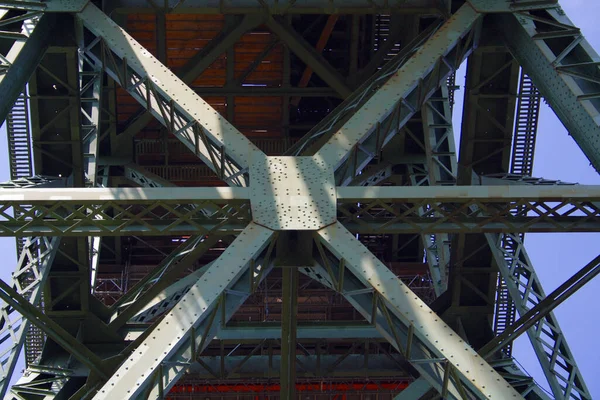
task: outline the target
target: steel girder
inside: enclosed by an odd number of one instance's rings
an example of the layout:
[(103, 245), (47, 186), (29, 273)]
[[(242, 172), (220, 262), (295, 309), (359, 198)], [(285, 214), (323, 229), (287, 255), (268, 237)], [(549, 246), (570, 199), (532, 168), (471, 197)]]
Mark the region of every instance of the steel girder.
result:
[(14, 189), (37, 188), (41, 188), (45, 187), (50, 188), (54, 187), (56, 188), (65, 186), (66, 180), (65, 178), (52, 177), (44, 176), (35, 176), (31, 177), (18, 179), (11, 181), (0, 183), (0, 189)]
[[(434, 187), (348, 187), (338, 188), (339, 220), (353, 232), (369, 232), (392, 233), (399, 232), (416, 233), (425, 232), (436, 233), (461, 232), (475, 232), (479, 229), (469, 223), (467, 219), (477, 216), (491, 224), (485, 228), (494, 230), (494, 226), (504, 231), (517, 232), (526, 228), (527, 222), (519, 221), (525, 214), (536, 214), (544, 219), (551, 215), (558, 218), (547, 221), (553, 224), (560, 224), (561, 215), (565, 216), (575, 212), (575, 208), (583, 207), (582, 211), (590, 221), (597, 221), (598, 209), (592, 194), (582, 205), (573, 207), (556, 198), (557, 203), (545, 205), (537, 204), (535, 200), (527, 198), (526, 192), (534, 188), (533, 186), (520, 193), (525, 196), (515, 196), (515, 202), (511, 205), (506, 203), (493, 205), (494, 192), (504, 196), (517, 187), (525, 189), (525, 186), (508, 186)], [(438, 195), (467, 192), (470, 199), (455, 206), (446, 205)], [(410, 193), (431, 193), (433, 198), (441, 200), (437, 205), (435, 200), (421, 203), (410, 194)], [(425, 218), (433, 223), (429, 226), (420, 228), (417, 222), (419, 218)], [(512, 217), (511, 208), (514, 212), (519, 206), (524, 208), (523, 214)], [(564, 187), (556, 186), (556, 193), (566, 194)], [(468, 217), (460, 222), (452, 220), (460, 215)], [(421, 217), (420, 207), (425, 208), (428, 212)], [(407, 229), (410, 224), (415, 223), (412, 229)], [(453, 227), (455, 222), (463, 228)], [(475, 193), (481, 193), (481, 197)], [(439, 223), (440, 229), (436, 229)]]
[[(328, 286), (336, 288), (369, 320), (373, 322), (381, 333), (385, 337), (400, 351), (418, 372), (445, 398), (462, 398), (470, 395), (479, 398), (520, 398), (519, 394), (509, 385), (465, 342), (456, 334), (385, 266), (374, 256), (348, 231), (338, 223), (317, 232), (317, 238), (327, 249), (337, 262), (333, 262), (329, 256), (322, 257), (319, 263), (328, 267), (322, 271), (323, 276), (330, 277)], [(311, 276), (317, 277), (309, 267), (303, 271)], [(346, 271), (352, 275), (346, 276)], [(320, 279), (326, 284), (327, 280)]]
[[(86, 183), (93, 187), (108, 187), (109, 168), (103, 168), (98, 176), (97, 158), (99, 149), (103, 90), (104, 82), (104, 73), (100, 65), (87, 57), (85, 53), (79, 52), (79, 71), (80, 129), (83, 157), (83, 167)], [(89, 237), (88, 242), (91, 263), (90, 268), (91, 272), (90, 279), (90, 285), (93, 291), (95, 284), (100, 257), (101, 237)], [(83, 27), (79, 23), (76, 29), (77, 40), (79, 48), (84, 48)]]
[[(357, 283), (355, 274), (349, 274), (346, 268), (348, 262), (346, 258), (340, 258), (322, 248), (315, 257), (317, 264), (311, 268), (302, 268), (301, 272), (319, 281), (326, 286), (338, 291), (370, 321), (377, 327), (383, 337), (385, 337), (410, 361), (413, 356), (413, 365), (423, 377), (414, 381), (419, 393), (429, 393), (436, 381), (434, 371), (427, 368), (437, 362), (444, 364), (445, 359), (428, 359), (433, 356), (414, 339), (414, 328), (407, 328), (394, 326), (396, 320), (392, 311), (385, 311), (386, 306), (382, 300), (378, 299), (377, 291), (385, 288), (370, 289), (361, 283)], [(539, 389), (532, 380), (514, 367), (512, 360), (506, 360), (501, 363), (495, 362), (491, 363), (497, 371), (525, 396), (532, 399), (549, 399)], [(452, 396), (461, 396), (458, 398), (469, 398), (461, 384), (452, 387), (452, 382), (456, 383), (458, 379), (453, 371), (444, 370), (444, 379), (434, 391), (441, 391), (443, 398), (452, 398)], [(370, 258), (367, 252), (359, 252), (359, 257)], [(380, 275), (370, 275), (376, 279), (368, 284), (379, 282)], [(535, 397), (529, 397), (533, 391)], [(361, 268), (366, 264), (361, 262)], [(423, 386), (427, 385), (427, 391)], [(414, 392), (408, 391), (408, 395)], [(418, 299), (415, 295), (414, 300)]]
[(542, 11), (493, 16), (493, 20), (499, 27), (510, 50), (532, 79), (544, 97), (597, 171), (600, 171), (600, 76), (599, 57), (581, 33), (559, 7)]
[(442, 81), (460, 65), (476, 43), (477, 32), (480, 15), (469, 6), (465, 5), (449, 18), (447, 22), (439, 28), (431, 38), (406, 59), (381, 87), (369, 99), (354, 110), (352, 116), (340, 126), (338, 120), (332, 130), (323, 133), (327, 139), (314, 156), (323, 160), (336, 170), (336, 182), (343, 185), (356, 176), (379, 152), (421, 106), (437, 89)]
[(79, 62), (76, 42), (70, 39), (67, 24), (73, 21), (66, 15), (59, 20), (52, 34), (48, 33), (52, 39), (48, 49), (32, 75), (28, 86), (30, 98), (31, 132), (34, 152), (33, 157), (36, 174), (69, 177), (76, 187), (84, 187), (84, 158), (82, 149), (81, 105), (79, 69)]
[[(402, 357), (398, 354), (366, 354), (360, 351), (357, 345), (352, 351), (339, 355), (328, 355), (324, 354), (314, 355), (301, 354), (296, 356), (296, 360), (292, 361), (291, 366), (296, 368), (296, 374), (300, 379), (317, 377), (324, 379), (335, 377), (359, 377), (366, 374), (371, 378), (386, 377), (393, 379), (409, 379), (403, 371), (398, 369), (398, 363), (402, 363)], [(279, 367), (283, 362), (283, 357), (278, 354), (265, 355), (255, 354), (250, 356), (225, 355), (222, 362), (221, 357), (200, 357), (199, 361), (190, 372), (198, 375), (202, 378), (211, 380), (224, 379), (243, 379), (248, 380), (265, 378), (265, 370), (272, 380), (280, 377)], [(264, 339), (257, 346), (257, 351), (262, 347), (268, 347), (269, 343)]]
[[(413, 165), (408, 165), (412, 186), (418, 186), (427, 185), (432, 186), (450, 184), (456, 180), (457, 166), (455, 153), (454, 136), (452, 124), (452, 116), (447, 85), (442, 84), (440, 90), (426, 103), (421, 112), (423, 123), (423, 145), (425, 149), (428, 175), (423, 179), (415, 179), (418, 175), (412, 171)], [(448, 284), (448, 268), (450, 260), (450, 239), (448, 234), (441, 233), (433, 235), (422, 235), (421, 239), (427, 252), (427, 259), (437, 296), (446, 291)], [(421, 212), (423, 216), (428, 213), (427, 208), (423, 208)]]
[[(477, 175), (507, 172), (510, 164), (514, 117), (516, 100), (514, 95), (518, 89), (519, 68), (517, 63), (493, 30), (489, 29), (482, 33), (479, 47), (470, 57), (468, 62), (460, 144), (460, 160), (456, 176), (457, 183), (463, 185), (478, 184)], [(482, 236), (458, 234), (451, 245), (453, 263), (452, 294), (452, 307), (458, 311), (462, 306), (476, 303), (486, 310), (477, 315), (456, 316), (454, 323), (465, 326), (465, 336), (479, 338), (480, 343), (475, 346), (481, 346), (494, 335), (492, 329), (484, 333), (478, 328), (484, 324), (488, 325), (488, 317), (494, 314), (494, 303), (499, 287), (496, 271), (492, 268), (492, 255)], [(462, 273), (470, 268), (474, 271), (478, 268), (489, 268), (489, 273)], [(510, 320), (510, 312), (506, 312), (506, 319)], [(497, 313), (496, 320), (501, 320), (501, 314)]]
[[(451, 370), (449, 369), (447, 369), (448, 380), (452, 379), (450, 375), (451, 375)], [(445, 386), (442, 381), (442, 383), (441, 388), (442, 386), (442, 391), (444, 391), (444, 388)], [(593, 214), (590, 216), (595, 218), (598, 215)], [(448, 390), (455, 390), (451, 387), (448, 387), (447, 391)], [(443, 377), (442, 376), (442, 379), (445, 380), (447, 379), (443, 379)], [(455, 389), (458, 390), (458, 388)], [(160, 388), (160, 385), (159, 386)]]
[[(527, 331), (528, 335), (554, 396), (557, 398), (592, 399), (585, 383), (569, 347), (567, 341), (553, 312), (548, 312), (538, 324)], [(485, 234), (491, 248), (499, 270), (507, 285), (511, 297), (515, 303), (518, 313), (522, 316), (546, 298), (545, 292), (526, 252), (522, 241), (517, 235), (505, 234), (501, 235)], [(512, 243), (509, 250), (503, 242), (509, 239)]]
[[(437, 187), (337, 187), (338, 219), (352, 231), (361, 233), (370, 232), (390, 233), (509, 232), (600, 231), (600, 188), (596, 186), (511, 186)], [(0, 194), (0, 236), (22, 236), (40, 234), (52, 236), (75, 236), (83, 234), (99, 236), (193, 234), (206, 234), (210, 231), (223, 234), (238, 232), (252, 220), (248, 191), (243, 188), (122, 188), (118, 189), (54, 189), (51, 193), (44, 189), (14, 189)], [(17, 217), (10, 215), (11, 210), (17, 211)]]
[[(502, 348), (535, 325), (543, 319), (570, 296), (600, 273), (600, 255), (599, 255), (551, 293), (542, 299), (538, 299), (537, 303), (489, 343), (479, 351), (484, 357), (489, 358), (493, 357), (494, 353)], [(543, 329), (539, 323), (537, 329)], [(574, 381), (577, 377), (572, 378), (567, 378)], [(566, 371), (570, 374), (576, 375), (570, 371)], [(566, 393), (566, 397), (570, 396), (570, 393)], [(567, 383), (565, 378), (562, 383)], [(577, 385), (581, 385), (580, 381)]]
[[(184, 83), (189, 85), (205, 70), (223, 54), (227, 49), (231, 47), (247, 32), (258, 26), (264, 19), (262, 15), (247, 15), (239, 23), (232, 26), (213, 40), (193, 57), (178, 71), (177, 75)], [(126, 146), (128, 142), (132, 141), (133, 137), (155, 118), (143, 108), (136, 113), (124, 131), (116, 137), (115, 144), (110, 143), (117, 152), (120, 146)], [(204, 89), (209, 91), (204, 93), (201, 88), (197, 93), (204, 95), (210, 95), (210, 89)], [(217, 89), (217, 93), (212, 93), (217, 95), (229, 89)]]
[[(452, 118), (447, 85), (442, 84), (441, 88), (427, 101), (421, 111), (423, 123), (423, 143), (405, 126), (402, 134), (411, 136), (426, 153), (423, 163), (427, 163), (427, 167), (419, 167), (415, 164), (407, 164), (411, 186), (449, 185), (456, 181), (456, 158), (453, 152), (455, 147), (452, 125)], [(449, 247), (450, 241), (447, 233), (421, 235), (421, 240), (427, 253), (427, 260), (436, 293), (438, 296), (446, 290), (448, 284), (447, 269), (449, 265), (450, 251)], [(371, 171), (364, 169), (348, 186), (374, 186), (390, 177), (392, 173), (393, 163), (384, 160), (372, 167)], [(420, 216), (427, 215), (427, 208), (421, 208)]]
[(459, 184), (470, 185), (474, 174), (483, 175), (502, 172), (508, 172), (511, 152), (516, 101), (515, 94), (518, 88), (519, 66), (510, 53), (502, 44), (494, 31), (488, 30), (483, 33), (478, 47), (468, 59), (464, 104), (463, 108), (460, 144), (460, 160), (456, 177)]
[[(553, 315), (552, 310), (600, 273), (600, 256), (598, 256), (549, 295), (545, 297), (533, 270), (526, 264), (522, 271), (518, 268), (509, 269), (513, 263), (509, 261), (499, 267), (503, 277), (512, 276), (507, 285), (511, 293), (511, 297), (516, 299), (520, 318), (505, 329), (500, 335), (495, 337), (478, 351), (480, 355), (491, 362), (497, 353), (523, 333), (528, 333), (540, 360), (544, 372), (547, 376), (554, 393), (560, 393), (556, 398), (592, 398), (573, 359), (565, 339)], [(431, 389), (430, 385), (422, 378), (412, 383), (409, 389), (398, 396), (396, 400), (412, 398), (418, 392), (420, 398)], [(499, 245), (497, 251), (503, 251), (505, 246)], [(526, 255), (516, 255), (522, 259), (527, 259)], [(536, 393), (536, 395), (546, 397), (542, 394)], [(507, 257), (515, 257), (512, 253)], [(522, 292), (516, 292), (520, 288)]]
[(231, 124), (166, 67), (162, 64), (120, 27), (95, 6), (90, 3), (76, 16), (95, 37), (83, 49), (90, 58), (102, 65), (107, 73), (147, 109), (173, 134), (179, 139), (223, 180), (234, 186), (247, 186), (246, 176), (253, 154), (264, 154)]
[[(411, 0), (395, 3), (384, 0), (330, 0), (326, 2), (318, 0), (267, 0), (257, 3), (250, 0), (226, 0), (219, 3), (214, 3), (208, 0), (193, 0), (182, 3), (173, 0), (169, 0), (163, 7), (171, 12), (184, 13), (215, 14), (249, 14), (253, 13), (282, 14), (411, 14), (442, 15), (447, 14), (451, 3), (446, 1), (418, 0)], [(545, 8), (556, 4), (558, 0), (538, 0), (534, 2), (521, 0), (498, 0), (494, 1), (486, 0), (469, 0), (468, 2), (476, 9), (481, 12), (512, 12), (540, 8)], [(156, 11), (152, 4), (142, 0), (112, 0), (106, 4), (107, 12), (142, 13), (155, 13)]]
[[(81, 136), (84, 158), (84, 166), (83, 166), (87, 181), (93, 186), (97, 186), (97, 159), (99, 143), (103, 86), (104, 74), (102, 70), (102, 65), (89, 58), (85, 53), (79, 52), (79, 76)], [(85, 47), (83, 35), (83, 26), (79, 25), (77, 29), (79, 49)]]
[[(221, 312), (228, 313), (236, 309), (251, 292), (256, 274), (266, 268), (270, 262), (268, 255), (262, 267), (254, 265), (254, 261), (272, 240), (275, 232), (251, 223), (223, 254), (188, 291), (168, 314), (164, 316), (150, 334), (121, 365), (115, 373), (96, 394), (95, 399), (134, 398), (145, 396), (151, 398), (162, 397), (164, 391), (168, 392), (177, 379), (208, 343), (220, 326), (220, 322), (214, 323), (215, 316)], [(227, 304), (224, 296), (231, 289), (234, 304)], [(247, 288), (235, 288), (237, 280), (246, 277), (241, 283)]]
[[(568, 398), (572, 394), (577, 398), (589, 398), (589, 393), (558, 324), (551, 312), (544, 317), (537, 329), (532, 329), (528, 331), (531, 341), (555, 396), (559, 398)], [(523, 315), (535, 304), (545, 298), (541, 285), (530, 262), (522, 242), (522, 238), (515, 234), (506, 233), (501, 235), (485, 234), (487, 242), (492, 253), (493, 261), (505, 281), (511, 297), (517, 303), (519, 315)], [(456, 163), (456, 156), (452, 142), (447, 154)], [(441, 164), (430, 164), (429, 168), (435, 168), (444, 171), (448, 170)], [(470, 209), (474, 211), (482, 211), (477, 205), (471, 205)], [(477, 179), (476, 173), (472, 176)]]
[[(33, 237), (26, 240), (22, 251), (19, 255), (18, 264), (13, 274), (10, 286), (14, 288), (17, 293), (25, 298), (32, 304), (36, 306), (41, 298), (42, 290), (48, 276), (49, 271), (60, 244), (60, 238)], [(0, 375), (0, 397), (5, 396), (28, 331), (30, 323), (27, 317), (17, 312), (9, 304), (3, 303), (0, 313), (0, 342), (2, 346), (0, 357), (1, 370)]]
[[(8, 139), (10, 174), (11, 180), (33, 176), (33, 168), (31, 156), (31, 136), (29, 120), (29, 106), (26, 89), (23, 85), (22, 91), (17, 99), (13, 99), (13, 95), (9, 89), (5, 98), (6, 101), (15, 100), (6, 117), (6, 127)], [(10, 67), (25, 46), (25, 41), (16, 40), (8, 50), (0, 53), (0, 87), (14, 85), (12, 91), (17, 90), (20, 82), (13, 82), (3, 85), (2, 81)], [(21, 27), (21, 33), (27, 38), (32, 32), (39, 19), (38, 11), (26, 12), (20, 16), (9, 18), (5, 18), (9, 10), (0, 10), (0, 20), (8, 26), (15, 24)], [(44, 43), (38, 43), (40, 52), (46, 51)], [(34, 50), (29, 46), (30, 57)], [(0, 39), (1, 43), (7, 39)], [(4, 119), (0, 117), (0, 124)], [(42, 57), (41, 53), (36, 57)], [(0, 91), (5, 91), (5, 88)]]
[(345, 186), (376, 156), (380, 153), (381, 149), (404, 125), (412, 115), (420, 109), (422, 103), (430, 97), (444, 79), (457, 68), (476, 43), (480, 14), (466, 4), (437, 30), (434, 25), (420, 35), (373, 79), (364, 84), (329, 116), (309, 132), (303, 140), (292, 148), (289, 154), (313, 154), (333, 167), (336, 171), (336, 183)]

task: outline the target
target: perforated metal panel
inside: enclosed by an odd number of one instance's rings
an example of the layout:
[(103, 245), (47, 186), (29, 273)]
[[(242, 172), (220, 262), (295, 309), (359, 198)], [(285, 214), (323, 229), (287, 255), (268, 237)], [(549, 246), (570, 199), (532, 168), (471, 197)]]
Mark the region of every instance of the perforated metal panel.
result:
[(275, 230), (316, 230), (336, 222), (336, 194), (333, 169), (324, 162), (312, 157), (257, 157), (250, 168), (251, 183), (250, 190), (253, 218), (256, 223)]

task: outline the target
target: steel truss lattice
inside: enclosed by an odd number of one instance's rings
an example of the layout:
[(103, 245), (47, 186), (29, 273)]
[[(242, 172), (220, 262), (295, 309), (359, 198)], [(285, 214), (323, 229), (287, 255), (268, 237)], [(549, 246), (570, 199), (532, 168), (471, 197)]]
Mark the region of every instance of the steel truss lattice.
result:
[[(554, 1), (469, 0), (464, 2), (415, 0), (391, 5), (386, 1), (300, 2), (230, 0), (217, 7), (203, 0), (164, 4), (165, 10), (156, 10), (156, 51), (146, 48), (127, 30), (122, 15), (134, 9), (144, 14), (145, 3), (134, 0), (110, 0), (100, 9), (91, 2), (52, 0), (43, 3), (14, 1), (0, 3), (0, 37), (17, 43), (0, 56), (0, 88), (10, 95), (0, 100), (0, 117), (4, 119), (32, 75), (31, 125), (36, 176), (17, 179), (0, 186), (0, 236), (27, 237), (11, 284), (1, 282), (3, 347), (0, 395), (6, 392), (30, 321), (47, 335), (44, 349), (11, 392), (15, 398), (163, 398), (178, 392), (177, 381), (190, 372), (226, 381), (261, 370), (279, 378), (281, 397), (295, 398), (297, 377), (325, 377), (337, 369), (351, 377), (372, 369), (414, 382), (397, 398), (430, 396), (432, 389), (445, 399), (545, 398), (503, 353), (477, 354), (493, 342), (492, 320), (498, 281), (506, 285), (505, 301), (514, 303), (521, 317), (544, 300), (545, 294), (523, 247), (524, 232), (600, 232), (600, 188), (525, 177), (531, 171), (534, 128), (527, 124), (526, 154), (512, 154), (522, 170), (508, 170), (515, 101), (509, 97), (520, 63), (533, 106), (519, 103), (519, 115), (540, 104), (535, 87), (549, 102), (594, 166), (598, 167), (598, 56)], [(314, 73), (344, 101), (300, 139), (286, 136), (284, 157), (269, 156), (233, 124), (239, 87), (262, 62), (254, 60), (236, 80), (234, 44), (249, 31), (269, 29), (283, 44), (282, 66), (291, 77), (291, 50), (305, 65), (303, 76)], [(229, 187), (179, 187), (124, 157), (129, 140), (153, 118), (161, 124), (156, 130), (167, 148), (174, 137)], [(528, 333), (555, 398), (592, 399), (554, 315), (548, 311)], [(177, 74), (169, 68), (168, 15), (178, 12), (227, 14), (221, 34)], [(296, 31), (290, 16), (347, 12), (347, 31), (355, 40), (347, 48), (354, 57), (346, 80), (322, 53), (338, 18), (329, 17), (316, 49)], [(336, 334), (335, 325), (311, 326), (297, 320), (307, 277), (357, 312), (346, 333)], [(372, 60), (392, 59), (381, 67), (363, 61), (370, 73), (360, 85), (358, 36), (372, 13), (406, 18), (406, 31), (391, 30), (380, 50)], [(394, 265), (374, 256), (375, 251), (399, 253), (414, 242), (421, 259), (418, 277), (436, 291), (435, 311), (402, 280)], [(471, 119), (457, 159), (452, 122), (450, 78), (467, 58), (471, 76), (466, 115)], [(269, 277), (282, 271), (276, 299), (281, 303), (280, 325), (243, 326), (235, 316), (254, 295), (269, 298)], [(219, 112), (197, 93), (194, 78), (222, 55), (226, 54), (224, 93), (224, 111)], [(143, 254), (152, 266), (130, 286), (122, 276), (132, 274), (133, 249), (140, 244), (162, 256)], [(142, 107), (121, 136), (116, 102), (125, 92)], [(367, 341), (348, 345), (341, 354), (322, 354), (320, 340), (309, 350), (301, 342), (323, 337)], [(284, 99), (283, 126), (290, 131), (290, 105), (311, 91), (299, 87)], [(47, 33), (73, 25), (75, 34), (56, 42)], [(107, 258), (123, 268), (107, 278), (99, 275)], [(170, 238), (170, 254), (153, 245), (154, 238)], [(501, 27), (504, 43), (489, 41), (493, 26)], [(71, 174), (57, 178), (42, 176), (47, 168)], [(490, 102), (497, 101), (505, 112), (492, 115)], [(480, 143), (503, 143), (486, 154)], [(46, 114), (53, 102), (69, 106)], [(51, 150), (66, 146), (67, 160)], [(481, 335), (472, 321), (487, 321)], [(59, 139), (46, 140), (48, 131), (55, 129)], [(43, 311), (36, 307), (44, 291)], [(20, 29), (1, 30), (18, 22)], [(281, 85), (290, 90), (289, 75)]]

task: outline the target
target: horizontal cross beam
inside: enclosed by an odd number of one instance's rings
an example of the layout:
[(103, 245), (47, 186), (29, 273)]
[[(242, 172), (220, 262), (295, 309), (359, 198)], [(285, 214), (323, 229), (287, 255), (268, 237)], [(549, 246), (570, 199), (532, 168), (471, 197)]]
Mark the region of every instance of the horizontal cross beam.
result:
[[(337, 188), (338, 220), (354, 233), (516, 232), (600, 231), (600, 186), (506, 186), (446, 187), (349, 187)], [(61, 236), (178, 235), (240, 232), (252, 219), (248, 188), (96, 188), (92, 189), (12, 189), (0, 192), (0, 236), (25, 236), (32, 235)]]
[[(465, 204), (474, 201), (486, 203), (508, 203), (522, 201), (556, 202), (561, 201), (584, 202), (591, 203), (600, 202), (600, 185), (558, 185), (554, 186), (536, 185), (494, 185), (490, 186), (442, 186), (438, 187), (426, 186), (406, 186), (336, 187), (337, 201), (342, 204), (355, 202), (368, 203), (378, 200), (383, 202), (400, 203), (432, 202)], [(187, 187), (113, 188), (61, 188), (43, 189), (33, 188), (21, 189), (14, 186), (9, 190), (0, 189), (0, 204), (63, 204), (96, 204), (104, 202), (113, 202), (117, 204), (149, 204), (156, 202), (167, 204), (187, 204), (192, 205), (210, 202), (217, 204), (238, 204), (247, 202), (250, 198), (249, 188), (227, 187)]]

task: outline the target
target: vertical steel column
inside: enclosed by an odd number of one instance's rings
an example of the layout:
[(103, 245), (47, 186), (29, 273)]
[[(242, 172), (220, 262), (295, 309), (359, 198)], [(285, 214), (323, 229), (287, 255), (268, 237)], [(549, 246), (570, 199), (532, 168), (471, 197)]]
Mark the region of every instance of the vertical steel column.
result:
[[(426, 176), (419, 180), (413, 164), (408, 166), (412, 186), (430, 185), (428, 186), (455, 184), (456, 180), (457, 166), (456, 160), (454, 138), (448, 88), (444, 81), (440, 88), (424, 106), (421, 111), (422, 115), (426, 165), (424, 165)], [(420, 235), (427, 254), (427, 260), (437, 296), (441, 295), (448, 288), (448, 268), (450, 260), (450, 239), (448, 234)], [(426, 210), (420, 212), (425, 215)]]
[(283, 266), (283, 290), (282, 297), (283, 301), (282, 308), (281, 335), (281, 353), (282, 355), (280, 369), (280, 399), (296, 399), (296, 347), (297, 325), (296, 321), (297, 307), (298, 285), (299, 273), (296, 267)]
[[(227, 49), (226, 54), (226, 78), (225, 87), (230, 88), (234, 87), (235, 73), (235, 47), (232, 43)], [(229, 93), (226, 97), (226, 117), (229, 122), (233, 124), (234, 123), (235, 103), (235, 96)], [(236, 25), (236, 21), (235, 16), (227, 15), (225, 18), (225, 29), (229, 31), (233, 30)]]

